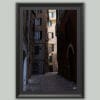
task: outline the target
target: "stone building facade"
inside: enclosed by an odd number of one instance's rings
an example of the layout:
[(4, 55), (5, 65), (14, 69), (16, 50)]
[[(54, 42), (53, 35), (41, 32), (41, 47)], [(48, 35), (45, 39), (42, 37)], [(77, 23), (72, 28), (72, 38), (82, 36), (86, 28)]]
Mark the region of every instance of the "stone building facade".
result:
[[(22, 28), (23, 33), (23, 37), (22, 35), (23, 41), (23, 67), (25, 64), (25, 57), (27, 57), (27, 65), (26, 63), (27, 68), (25, 68), (26, 72), (25, 71), (27, 79), (30, 79), (32, 75), (37, 74), (42, 74), (48, 71), (48, 43), (47, 26), (48, 14), (47, 10), (38, 10), (32, 9), (34, 10), (23, 10), (23, 20), (22, 24), (23, 30)], [(24, 71), (24, 66), (23, 69)]]
[(33, 55), (34, 59), (33, 60), (32, 69), (31, 67), (32, 74), (42, 74), (46, 72), (47, 72), (48, 68), (48, 42), (47, 37), (48, 39), (47, 32), (47, 26), (48, 14), (47, 10), (43, 9), (45, 10), (34, 10), (34, 11), (36, 15), (35, 19), (32, 21), (34, 24), (35, 28), (34, 33), (32, 37), (34, 40), (33, 51), (34, 49)]
[(58, 73), (67, 79), (72, 81), (76, 83), (77, 81), (77, 11), (75, 10), (57, 10), (57, 27), (56, 25), (57, 32), (56, 30), (57, 34), (57, 51), (58, 67)]

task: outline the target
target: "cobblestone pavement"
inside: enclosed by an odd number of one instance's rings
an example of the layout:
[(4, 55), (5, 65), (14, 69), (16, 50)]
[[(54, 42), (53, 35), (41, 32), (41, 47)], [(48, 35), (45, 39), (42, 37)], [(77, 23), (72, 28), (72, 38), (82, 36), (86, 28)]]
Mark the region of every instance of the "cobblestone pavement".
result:
[[(65, 79), (59, 75), (58, 76), (57, 72), (49, 72), (43, 75), (36, 75), (32, 76), (29, 82), (28, 87), (28, 91), (31, 91), (32, 93), (41, 94), (64, 94), (65, 92), (65, 94), (70, 92), (73, 91), (73, 83)], [(74, 90), (76, 90), (75, 88)]]

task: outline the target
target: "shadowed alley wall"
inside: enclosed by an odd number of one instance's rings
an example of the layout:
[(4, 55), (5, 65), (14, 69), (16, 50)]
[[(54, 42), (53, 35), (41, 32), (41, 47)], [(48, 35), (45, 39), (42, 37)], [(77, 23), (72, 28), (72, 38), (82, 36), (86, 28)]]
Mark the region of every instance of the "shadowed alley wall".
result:
[(56, 21), (58, 21), (57, 24), (57, 51), (58, 67), (58, 73), (63, 76), (69, 80), (76, 82), (77, 80), (77, 65), (76, 60), (77, 62), (76, 58), (77, 60), (77, 40), (76, 42), (77, 38), (77, 12), (76, 10), (72, 10), (68, 11), (69, 10), (65, 10), (62, 12), (63, 13), (59, 15), (59, 11), (58, 14), (57, 12), (59, 20)]

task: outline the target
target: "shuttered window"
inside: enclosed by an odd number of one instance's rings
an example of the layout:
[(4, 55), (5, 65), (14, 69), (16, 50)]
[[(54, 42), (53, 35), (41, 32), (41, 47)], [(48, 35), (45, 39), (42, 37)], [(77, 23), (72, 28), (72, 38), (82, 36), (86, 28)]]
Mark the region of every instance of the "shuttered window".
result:
[(42, 19), (40, 18), (36, 18), (35, 21), (35, 25), (41, 25), (42, 23)]
[(34, 36), (34, 40), (42, 40), (42, 31), (35, 31)]

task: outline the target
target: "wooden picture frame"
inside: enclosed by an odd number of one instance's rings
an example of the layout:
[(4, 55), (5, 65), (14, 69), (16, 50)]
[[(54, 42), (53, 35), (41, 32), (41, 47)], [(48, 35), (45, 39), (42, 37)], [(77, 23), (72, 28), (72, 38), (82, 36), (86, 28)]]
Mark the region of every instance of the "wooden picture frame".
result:
[[(84, 98), (84, 3), (16, 3), (16, 98)], [(58, 52), (58, 57), (57, 55), (59, 62), (59, 66), (63, 65), (65, 69), (58, 67), (59, 69), (58, 74), (61, 74), (65, 79), (69, 79), (69, 81), (74, 81), (73, 84), (75, 81), (75, 88), (74, 85), (72, 91), (70, 91), (58, 93), (53, 92), (43, 93), (42, 92), (36, 93), (28, 91), (24, 92), (23, 91), (23, 85), (24, 81), (23, 76), (24, 70), (23, 65), (23, 59), (24, 55), (23, 50), (24, 47), (23, 46), (24, 33), (24, 29), (23, 28), (27, 18), (25, 19), (23, 14), (24, 9), (30, 11), (36, 9), (57, 9), (56, 10), (61, 9), (58, 11), (63, 10), (67, 11), (66, 12), (63, 18), (66, 18), (63, 20), (62, 18), (62, 24), (60, 24), (60, 26), (56, 26), (57, 32), (60, 34), (57, 34), (57, 42), (58, 48), (57, 46)], [(63, 54), (61, 57), (60, 52), (60, 51), (65, 52), (67, 51), (62, 51), (64, 50), (68, 50), (69, 53), (71, 48), (72, 51), (71, 52), (75, 52), (73, 54), (75, 53), (75, 56), (72, 56), (72, 54), (69, 54), (68, 59), (74, 59), (72, 64), (74, 64), (75, 65), (71, 65), (69, 64), (71, 60), (67, 63), (66, 58), (67, 53)], [(68, 72), (66, 66), (67, 64), (71, 66), (76, 66), (76, 68), (77, 69), (73, 68), (71, 73), (73, 74), (69, 74), (67, 75)], [(68, 20), (68, 23), (71, 23), (72, 24), (64, 24), (65, 25), (67, 25), (68, 29), (66, 27), (64, 31), (64, 29), (63, 27), (60, 29), (64, 22), (66, 22), (67, 23), (66, 20)], [(27, 70), (26, 75), (26, 84), (29, 84), (27, 83), (30, 76), (30, 74)], [(75, 35), (69, 35), (71, 34), (64, 35), (64, 34), (65, 31), (74, 34)], [(32, 36), (30, 36), (27, 41), (31, 41)], [(27, 49), (29, 49), (31, 44), (28, 42), (29, 43)], [(76, 18), (76, 22), (72, 20), (75, 18)], [(34, 17), (36, 13), (33, 12), (34, 16), (32, 17)], [(27, 23), (25, 27), (29, 27), (27, 25)], [(63, 42), (61, 41), (67, 41), (67, 42)], [(62, 48), (60, 45), (61, 42)], [(31, 56), (32, 56), (32, 54), (28, 55)], [(69, 19), (67, 19), (66, 15)], [(56, 22), (57, 24), (57, 20), (56, 18)], [(23, 21), (24, 19), (25, 21), (25, 22)], [(69, 20), (70, 20), (72, 21), (70, 22)], [(31, 27), (30, 25), (29, 29)], [(71, 27), (71, 29), (70, 31), (70, 27)], [(73, 33), (77, 32), (76, 33), (76, 34)], [(68, 42), (69, 40), (71, 42)], [(63, 61), (61, 60), (62, 58), (63, 60)], [(57, 92), (59, 90), (58, 88)], [(43, 20), (42, 23), (44, 22)], [(72, 28), (73, 27), (74, 25), (74, 28)], [(34, 28), (33, 26), (32, 29)], [(29, 53), (31, 52), (30, 50)], [(33, 30), (29, 30), (31, 31)], [(30, 33), (32, 32), (28, 32)], [(62, 33), (63, 35), (61, 35)], [(65, 40), (63, 39), (65, 38)], [(64, 90), (66, 91), (66, 89)], [(41, 14), (41, 11), (40, 12)], [(47, 19), (48, 21), (48, 18)], [(65, 37), (66, 36), (66, 39)], [(67, 44), (68, 43), (68, 46)], [(64, 48), (66, 49), (63, 49)], [(73, 58), (70, 58), (71, 57)], [(67, 71), (64, 71), (65, 70)], [(75, 72), (76, 70), (76, 73)], [(76, 75), (76, 78), (75, 76)]]

